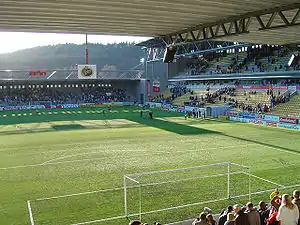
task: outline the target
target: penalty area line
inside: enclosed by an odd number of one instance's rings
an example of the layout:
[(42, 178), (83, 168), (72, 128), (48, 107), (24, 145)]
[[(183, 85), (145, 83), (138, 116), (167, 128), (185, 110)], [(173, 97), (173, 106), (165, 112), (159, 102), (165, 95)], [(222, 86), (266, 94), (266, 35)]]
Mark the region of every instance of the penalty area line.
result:
[(285, 185), (283, 185), (279, 184), (267, 179), (265, 179), (261, 177), (245, 172), (242, 172), (242, 173), (253, 177), (259, 179), (268, 183), (274, 184), (275, 185), (279, 187), (285, 187)]
[(29, 199), (27, 202), (28, 211), (30, 219), (30, 224), (33, 225), (34, 225), (33, 212), (32, 214), (31, 203)]

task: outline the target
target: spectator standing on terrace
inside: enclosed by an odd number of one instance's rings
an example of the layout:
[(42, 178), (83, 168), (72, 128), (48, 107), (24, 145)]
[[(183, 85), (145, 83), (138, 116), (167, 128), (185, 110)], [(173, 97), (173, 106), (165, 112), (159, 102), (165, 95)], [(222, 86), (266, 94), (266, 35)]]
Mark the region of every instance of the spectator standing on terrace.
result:
[(139, 221), (132, 221), (128, 224), (131, 225), (144, 225)]
[(279, 192), (278, 188), (273, 189), (275, 190), (270, 194), (270, 200), (271, 200), (276, 196), (280, 196), (280, 192)]
[(297, 205), (299, 212), (299, 216), (298, 225), (300, 225), (300, 192), (299, 190), (295, 190), (293, 193), (293, 197), (292, 204), (293, 202), (296, 206)]
[(211, 225), (217, 225), (217, 224), (212, 215), (213, 214), (209, 214), (208, 216), (207, 214), (207, 222)]
[(228, 206), (227, 210), (221, 215), (219, 219), (219, 223), (217, 224), (222, 225), (224, 225), (227, 220), (228, 222), (228, 214), (232, 212), (233, 211), (233, 207), (232, 206)]
[(235, 222), (235, 217), (233, 213), (228, 213), (227, 216), (227, 220), (224, 225), (234, 225), (235, 224), (234, 220)]
[(260, 216), (261, 225), (265, 225), (267, 224), (267, 220), (269, 216), (270, 212), (270, 209), (269, 211), (265, 202), (261, 201), (259, 204), (259, 208), (258, 212)]
[(256, 209), (254, 208), (253, 203), (249, 202), (247, 204), (247, 210), (246, 212), (248, 216), (248, 218), (250, 225), (261, 225), (260, 216)]
[(279, 208), (278, 214), (276, 218), (278, 220), (279, 220), (281, 225), (296, 225), (298, 224), (299, 216), (299, 210), (297, 206), (298, 205), (293, 204), (289, 195), (285, 194), (282, 197), (282, 202), (280, 207)]
[(209, 225), (208, 221), (207, 223), (206, 214), (205, 213), (201, 213), (200, 216), (200, 218), (198, 218), (191, 224), (194, 225)]
[(250, 225), (249, 221), (248, 216), (244, 211), (244, 210), (240, 208), (240, 206), (236, 204), (233, 208), (235, 213), (235, 225)]

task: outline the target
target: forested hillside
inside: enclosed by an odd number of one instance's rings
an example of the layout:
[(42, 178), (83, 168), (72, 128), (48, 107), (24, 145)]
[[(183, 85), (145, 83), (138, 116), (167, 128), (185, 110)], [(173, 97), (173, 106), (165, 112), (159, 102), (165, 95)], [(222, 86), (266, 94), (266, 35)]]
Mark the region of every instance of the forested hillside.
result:
[[(58, 45), (38, 47), (19, 51), (7, 54), (0, 54), (0, 69), (60, 69), (69, 68), (77, 64), (85, 64), (85, 45), (67, 44), (62, 44)], [(89, 64), (97, 64), (98, 70), (102, 69), (106, 65), (111, 65), (116, 66), (117, 69), (129, 69), (140, 63), (140, 59), (144, 57), (143, 50), (132, 43), (121, 43), (117, 44), (109, 44), (105, 45), (101, 44), (88, 44), (89, 52)]]

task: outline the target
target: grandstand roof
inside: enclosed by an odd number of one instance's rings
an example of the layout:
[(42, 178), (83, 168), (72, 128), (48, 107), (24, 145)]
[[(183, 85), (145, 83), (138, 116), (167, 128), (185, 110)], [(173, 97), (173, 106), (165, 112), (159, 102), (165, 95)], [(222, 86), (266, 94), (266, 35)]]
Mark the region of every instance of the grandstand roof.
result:
[[(293, 25), (299, 25), (298, 21), (299, 17), (299, 0), (246, 0), (244, 1), (236, 0), (127, 0), (123, 1), (119, 0), (55, 0), (2, 0), (0, 10), (0, 30), (5, 31), (55, 32), (72, 33), (106, 34), (153, 36), (163, 36), (192, 28), (209, 26), (224, 21), (232, 20), (236, 17), (254, 15), (260, 15), (272, 8), (280, 9), (287, 5), (295, 4), (292, 6), (293, 12), (284, 12), (284, 15), (288, 21), (284, 20), (281, 14), (274, 15), (270, 24), (262, 31), (257, 31), (260, 25), (257, 20), (250, 25), (249, 29), (255, 31), (248, 33), (239, 32), (239, 34), (211, 37), (203, 35), (206, 38), (211, 38), (220, 40), (246, 42), (253, 42), (279, 44), (298, 42), (300, 33), (300, 29)], [(279, 26), (286, 28), (280, 29), (272, 29), (274, 24)], [(262, 18), (266, 26), (269, 18)], [(291, 22), (293, 18), (297, 20)]]

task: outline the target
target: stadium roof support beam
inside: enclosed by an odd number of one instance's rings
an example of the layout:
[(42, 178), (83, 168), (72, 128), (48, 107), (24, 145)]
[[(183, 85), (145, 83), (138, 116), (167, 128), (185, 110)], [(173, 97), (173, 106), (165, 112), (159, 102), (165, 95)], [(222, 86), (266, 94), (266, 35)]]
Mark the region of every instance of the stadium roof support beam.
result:
[[(190, 42), (199, 42), (204, 40), (215, 39), (220, 39), (226, 37), (250, 33), (249, 28), (253, 19), (257, 20), (260, 26), (257, 31), (272, 29), (278, 29), (287, 27), (296, 26), (300, 25), (300, 22), (297, 22), (299, 18), (300, 12), (300, 3), (294, 3), (285, 6), (277, 7), (266, 10), (264, 10), (248, 13), (238, 16), (230, 17), (226, 19), (216, 22), (217, 23), (199, 25), (194, 27), (177, 32), (166, 35), (161, 37), (168, 45), (172, 45), (176, 46), (184, 44)], [(293, 14), (293, 16), (290, 20), (286, 17), (285, 13)], [(268, 23), (267, 21), (266, 25), (261, 16), (268, 17), (269, 15)], [(278, 20), (280, 20), (281, 24), (278, 24)]]
[[(284, 28), (286, 27), (300, 25), (300, 22), (295, 22), (298, 20), (300, 11), (300, 7), (294, 15), (292, 20), (290, 22), (283, 13), (283, 11), (275, 12), (273, 12), (269, 19), (267, 24), (265, 25), (261, 19), (260, 16), (257, 16), (257, 18), (261, 27), (259, 30), (264, 30), (273, 29)], [(281, 20), (282, 24), (277, 25), (273, 25), (274, 21), (274, 19), (277, 15)]]
[[(178, 57), (183, 57), (196, 55), (200, 55), (206, 53), (212, 52), (223, 51), (230, 49), (247, 47), (251, 47), (252, 45), (253, 44), (243, 43), (223, 42), (219, 42), (208, 40), (200, 42), (198, 42), (186, 43), (182, 45), (178, 46), (177, 51), (175, 55), (176, 59)], [(160, 48), (147, 48), (146, 56), (146, 60), (148, 63), (151, 62), (159, 61), (163, 59), (165, 49), (162, 47)]]

